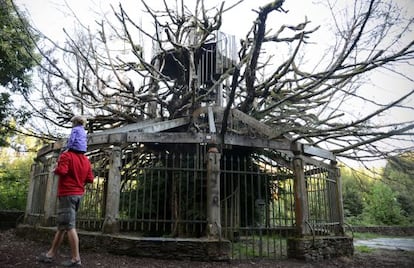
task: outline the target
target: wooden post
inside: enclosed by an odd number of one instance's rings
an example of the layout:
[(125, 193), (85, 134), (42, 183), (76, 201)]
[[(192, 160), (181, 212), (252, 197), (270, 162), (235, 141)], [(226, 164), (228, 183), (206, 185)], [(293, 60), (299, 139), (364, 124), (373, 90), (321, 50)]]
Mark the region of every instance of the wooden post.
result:
[(50, 160), (46, 160), (49, 161), (48, 172), (48, 176), (45, 189), (44, 212), (43, 221), (42, 221), (45, 226), (51, 225), (51, 217), (56, 214), (57, 192), (58, 180), (58, 176), (55, 175), (54, 172), (59, 155), (59, 151), (54, 151)]
[(30, 173), (29, 184), (28, 192), (27, 197), (25, 213), (24, 219), (24, 223), (27, 223), (29, 215), (30, 214), (32, 213), (33, 201), (34, 192), (35, 180), (34, 178), (35, 174), (38, 164), (38, 162), (36, 162), (32, 164)]
[(309, 228), (308, 224), (309, 214), (307, 193), (305, 177), (304, 170), (304, 166), (303, 159), (301, 156), (301, 152), (299, 148), (296, 150), (294, 149), (295, 156), (293, 160), (293, 169), (295, 178), (294, 179), (294, 191), (295, 209), (295, 213), (297, 233), (301, 237), (309, 234)]
[(337, 198), (336, 202), (337, 207), (338, 215), (339, 226), (338, 235), (343, 235), (345, 234), (344, 225), (344, 216), (343, 203), (342, 186), (342, 182), (340, 169), (337, 166), (337, 162), (332, 160), (331, 165), (333, 165), (333, 166), (335, 173), (336, 189), (336, 194)]
[(210, 148), (207, 154), (207, 206), (207, 220), (208, 224), (207, 229), (207, 236), (210, 238), (217, 239), (221, 237), (221, 227), (220, 204), (220, 160), (221, 156), (216, 147), (212, 147), (214, 148)]
[(106, 196), (106, 202), (105, 217), (103, 225), (103, 233), (114, 233), (119, 232), (119, 221), (118, 223), (119, 215), (120, 189), (121, 171), (120, 173), (122, 167), (121, 162), (121, 148), (116, 146), (112, 149), (110, 165), (109, 169), (107, 189)]

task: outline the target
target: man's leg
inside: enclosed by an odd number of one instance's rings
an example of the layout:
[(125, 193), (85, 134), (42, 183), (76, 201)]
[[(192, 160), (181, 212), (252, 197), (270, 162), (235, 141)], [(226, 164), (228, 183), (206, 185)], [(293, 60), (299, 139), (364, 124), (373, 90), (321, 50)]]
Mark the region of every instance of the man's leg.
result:
[(75, 262), (80, 261), (79, 244), (79, 240), (77, 232), (75, 228), (74, 228), (67, 230), (69, 245), (70, 243), (72, 263), (73, 262)]
[(49, 257), (55, 257), (60, 246), (63, 240), (65, 232), (67, 231), (63, 230), (58, 230), (55, 234), (51, 247), (47, 253), (46, 256)]

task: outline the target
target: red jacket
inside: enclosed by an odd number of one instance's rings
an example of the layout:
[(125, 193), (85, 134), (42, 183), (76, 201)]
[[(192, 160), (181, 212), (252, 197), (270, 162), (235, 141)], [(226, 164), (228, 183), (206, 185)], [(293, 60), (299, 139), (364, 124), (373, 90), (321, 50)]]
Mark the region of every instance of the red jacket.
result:
[(87, 183), (92, 183), (94, 178), (90, 161), (86, 156), (82, 154), (69, 151), (66, 151), (60, 155), (57, 166), (54, 171), (55, 174), (59, 176), (58, 187), (58, 196), (80, 195), (84, 195), (84, 185)]

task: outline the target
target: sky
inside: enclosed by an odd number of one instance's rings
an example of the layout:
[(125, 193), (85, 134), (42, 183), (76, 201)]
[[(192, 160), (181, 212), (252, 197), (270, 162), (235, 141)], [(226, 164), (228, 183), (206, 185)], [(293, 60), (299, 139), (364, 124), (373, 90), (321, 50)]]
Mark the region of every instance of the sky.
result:
[[(136, 10), (143, 10), (141, 1), (131, 0), (122, 0), (118, 1), (110, 0), (70, 0), (66, 1), (62, 0), (14, 0), (18, 5), (29, 12), (34, 24), (48, 35), (57, 35), (61, 34), (61, 29), (69, 25), (73, 24), (73, 19), (69, 13), (65, 11), (67, 3), (82, 21), (90, 21), (93, 25), (93, 19), (99, 17), (99, 13), (103, 13), (107, 14), (111, 13), (109, 6), (112, 5), (116, 7), (118, 2), (122, 3), (122, 6), (132, 14), (137, 14)], [(247, 0), (232, 11), (225, 14), (235, 19), (224, 21), (224, 30), (230, 30), (237, 33), (244, 34), (246, 28), (250, 27), (255, 17), (255, 13), (250, 10), (271, 2), (268, 0), (254, 0), (256, 1)], [(293, 22), (296, 18), (300, 17), (304, 18), (305, 14), (311, 10), (317, 11), (311, 1), (301, 1), (301, 9), (295, 8), (289, 6), (297, 1), (286, 1), (285, 5), (289, 12), (289, 16), (284, 16), (282, 19), (288, 23)], [(162, 0), (151, 0), (147, 1), (151, 7), (162, 7)], [(222, 2), (217, 0), (207, 0), (206, 3), (211, 6), (215, 5)], [(239, 0), (227, 0), (225, 6), (235, 3)], [(195, 2), (195, 0), (191, 1), (186, 0), (186, 3)]]
[[(46, 35), (56, 40), (64, 40), (63, 28), (70, 29), (79, 25), (79, 22), (75, 20), (68, 10), (66, 4), (70, 7), (82, 23), (91, 27), (96, 27), (95, 20), (100, 20), (102, 14), (109, 16), (113, 14), (110, 8), (111, 3), (115, 8), (120, 1), (130, 15), (137, 15), (145, 28), (151, 27), (151, 19), (148, 15), (138, 11), (143, 10), (141, 1), (131, 0), (123, 0), (119, 1), (109, 0), (17, 0), (13, 1), (23, 10), (27, 12), (33, 25)], [(327, 44), (331, 41), (331, 37), (326, 35), (330, 26), (324, 23), (329, 15), (317, 4), (321, 0), (301, 0), (299, 8), (297, 0), (286, 0), (283, 8), (289, 12), (285, 14), (281, 13), (268, 22), (267, 27), (271, 28), (278, 23), (295, 25), (304, 21), (306, 16), (311, 21), (310, 28), (321, 26), (317, 34), (313, 36), (315, 44), (313, 53), (318, 54), (320, 46)], [(247, 33), (257, 15), (253, 9), (266, 4), (271, 0), (247, 0), (235, 9), (226, 13), (223, 22), (222, 31), (233, 34), (241, 38)], [(402, 80), (388, 73), (377, 72), (370, 77), (377, 87), (366, 90), (366, 97), (374, 100), (394, 99), (398, 95), (402, 95), (414, 88), (413, 84)], [(413, 113), (395, 111), (391, 114), (384, 115), (380, 120), (397, 120), (406, 121), (414, 119)], [(414, 14), (414, 0), (393, 0), (404, 6), (408, 14)], [(156, 8), (162, 7), (163, 0), (149, 0), (150, 6)], [(211, 6), (223, 1), (209, 0), (205, 3)], [(354, 108), (364, 109), (364, 103), (354, 103)], [(349, 0), (336, 0), (337, 4), (341, 5), (349, 2)], [(225, 1), (227, 7), (239, 0)], [(414, 108), (414, 98), (411, 98), (411, 102)], [(186, 3), (195, 2), (186, 0)]]

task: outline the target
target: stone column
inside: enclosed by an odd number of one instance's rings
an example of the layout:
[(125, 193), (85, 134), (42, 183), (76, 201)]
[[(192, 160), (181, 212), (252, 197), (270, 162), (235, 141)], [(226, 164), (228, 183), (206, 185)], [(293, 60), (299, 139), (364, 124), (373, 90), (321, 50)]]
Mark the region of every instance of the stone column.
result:
[(209, 150), (207, 154), (207, 218), (207, 224), (208, 222), (207, 230), (207, 234), (209, 238), (217, 239), (221, 237), (221, 226), (220, 203), (220, 161), (221, 155), (215, 147)]
[(293, 160), (293, 169), (295, 178), (294, 179), (294, 191), (295, 209), (295, 213), (297, 233), (300, 237), (309, 234), (309, 226), (306, 224), (309, 218), (308, 201), (307, 194), (305, 177), (304, 172), (304, 164), (301, 155), (296, 154)]
[(56, 166), (58, 159), (59, 155), (59, 151), (54, 151), (51, 158), (47, 161), (49, 162), (48, 167), (48, 176), (45, 188), (44, 212), (43, 221), (42, 221), (45, 226), (51, 225), (51, 217), (56, 214), (57, 193), (58, 177), (54, 174), (54, 170)]
[(105, 217), (103, 225), (103, 233), (114, 233), (119, 232), (119, 211), (120, 195), (121, 167), (122, 169), (121, 160), (121, 147), (114, 147), (112, 150), (109, 170), (106, 197), (106, 202)]

